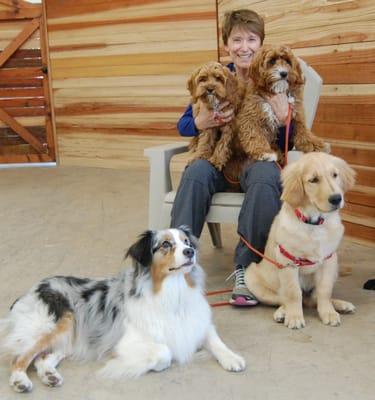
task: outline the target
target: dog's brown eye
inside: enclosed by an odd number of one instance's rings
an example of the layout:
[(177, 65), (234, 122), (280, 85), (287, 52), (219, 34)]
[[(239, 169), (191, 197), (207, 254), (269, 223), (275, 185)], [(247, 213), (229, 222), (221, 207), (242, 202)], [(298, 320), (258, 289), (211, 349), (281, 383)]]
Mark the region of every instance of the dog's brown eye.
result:
[(289, 64), (290, 67), (292, 64), (290, 59), (286, 58), (283, 60), (288, 64)]
[(217, 76), (215, 77), (216, 79), (217, 80), (222, 83), (224, 83), (224, 78), (221, 76)]
[(201, 76), (200, 78), (199, 76), (198, 83), (202, 83), (207, 81), (207, 77), (203, 76)]
[(276, 62), (276, 58), (271, 58), (268, 63), (270, 63), (268, 64), (272, 66), (275, 65)]
[(308, 180), (310, 181), (308, 182), (313, 183), (318, 183), (319, 182), (319, 178), (318, 177), (314, 177)]
[(164, 241), (163, 243), (162, 241), (161, 248), (166, 249), (168, 249), (172, 247), (172, 244), (168, 241)]
[(335, 172), (332, 174), (333, 178), (337, 178), (338, 176), (339, 175)]

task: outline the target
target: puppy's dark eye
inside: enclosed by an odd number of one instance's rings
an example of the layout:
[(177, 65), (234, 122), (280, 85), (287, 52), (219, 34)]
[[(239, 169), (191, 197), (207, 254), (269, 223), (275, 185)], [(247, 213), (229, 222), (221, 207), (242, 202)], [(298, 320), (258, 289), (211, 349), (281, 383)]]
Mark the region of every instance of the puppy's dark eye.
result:
[(333, 171), (332, 176), (333, 178), (337, 178), (338, 177), (338, 173), (334, 172)]
[(308, 180), (310, 181), (308, 182), (313, 183), (318, 183), (319, 182), (319, 178), (318, 177), (314, 177)]
[(203, 76), (202, 76), (198, 78), (198, 83), (202, 83), (207, 81), (207, 77)]
[(215, 76), (215, 79), (223, 84), (224, 82), (224, 78), (222, 76), (218, 75), (219, 76)]
[(271, 58), (268, 62), (268, 64), (272, 66), (275, 65), (275, 64), (277, 60), (274, 56), (273, 58)]
[(284, 61), (288, 64), (289, 64), (290, 67), (292, 64), (291, 60), (288, 58), (284, 58)]

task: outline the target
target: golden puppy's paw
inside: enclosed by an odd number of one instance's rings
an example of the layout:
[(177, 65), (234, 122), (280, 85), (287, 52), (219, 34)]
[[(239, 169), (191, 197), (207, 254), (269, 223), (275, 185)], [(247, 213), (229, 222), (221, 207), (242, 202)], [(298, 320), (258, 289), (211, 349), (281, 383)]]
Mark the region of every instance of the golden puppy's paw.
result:
[(342, 313), (354, 313), (356, 309), (354, 305), (350, 302), (349, 302), (342, 300), (332, 299), (332, 302), (334, 307), (337, 312)]
[(284, 306), (280, 306), (275, 312), (273, 316), (274, 320), (279, 323), (283, 323), (285, 319), (285, 310)]
[(277, 158), (277, 154), (273, 152), (269, 153), (264, 153), (260, 155), (257, 159), (261, 161), (276, 162), (278, 157)]
[(304, 327), (305, 327), (305, 321), (303, 315), (303, 314), (296, 312), (298, 313), (290, 313), (286, 312), (285, 314), (284, 321), (284, 325), (288, 327), (290, 329), (300, 329)]
[(341, 323), (340, 314), (333, 309), (331, 310), (327, 310), (320, 312), (319, 313), (321, 319), (324, 324), (327, 325), (335, 327), (340, 325)]

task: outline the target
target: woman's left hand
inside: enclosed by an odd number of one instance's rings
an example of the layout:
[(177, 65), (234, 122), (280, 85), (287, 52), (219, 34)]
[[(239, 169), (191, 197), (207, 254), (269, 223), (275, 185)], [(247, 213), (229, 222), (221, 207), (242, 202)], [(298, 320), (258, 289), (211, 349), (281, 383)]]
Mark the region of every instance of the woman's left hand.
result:
[(285, 126), (287, 120), (289, 107), (287, 94), (283, 93), (279, 93), (281, 94), (276, 94), (267, 98), (279, 122), (280, 126)]

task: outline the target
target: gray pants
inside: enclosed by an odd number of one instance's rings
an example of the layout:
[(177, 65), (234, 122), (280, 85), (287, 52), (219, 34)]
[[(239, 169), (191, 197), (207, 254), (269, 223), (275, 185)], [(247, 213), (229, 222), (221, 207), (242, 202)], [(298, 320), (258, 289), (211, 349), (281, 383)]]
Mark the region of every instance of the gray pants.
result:
[[(237, 231), (251, 244), (263, 253), (272, 222), (281, 205), (280, 197), (281, 193), (280, 172), (275, 163), (259, 161), (248, 166), (242, 175), (240, 181), (241, 187), (245, 195), (244, 201), (240, 212)], [(195, 236), (200, 237), (211, 202), (212, 196), (217, 192), (226, 191), (229, 185), (221, 172), (216, 169), (207, 160), (197, 160), (185, 169), (175, 199), (171, 215), (171, 227), (177, 227), (181, 225), (188, 225)], [(248, 266), (252, 261), (259, 262), (260, 258), (250, 250), (240, 239), (235, 250), (234, 265)]]

